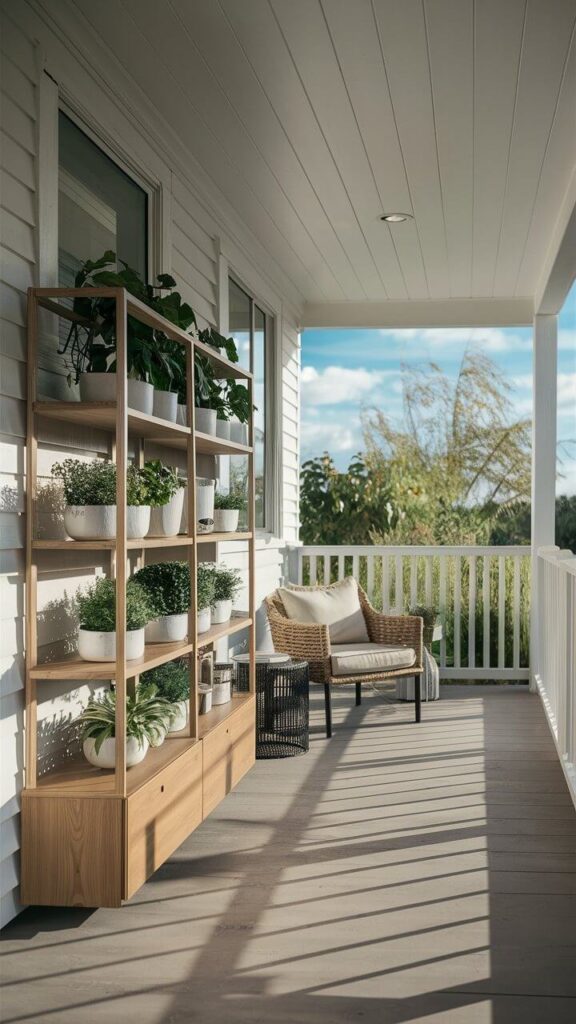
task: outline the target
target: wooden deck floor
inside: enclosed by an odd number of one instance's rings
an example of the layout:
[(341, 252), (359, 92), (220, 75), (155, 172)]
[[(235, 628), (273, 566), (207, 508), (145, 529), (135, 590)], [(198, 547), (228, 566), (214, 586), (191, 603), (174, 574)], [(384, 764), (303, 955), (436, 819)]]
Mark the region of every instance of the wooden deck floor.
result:
[(424, 708), (422, 726), (412, 724), (412, 709), (392, 703), (385, 694), (367, 695), (361, 708), (354, 708), (352, 690), (335, 698), (335, 737), (323, 739), (320, 700), (315, 697), (310, 754), (285, 761), (259, 762), (243, 783), (123, 910), (91, 912), (29, 909), (4, 932), (2, 1021), (65, 1024), (312, 1024), (425, 1022), (431, 1024), (572, 1024), (576, 1019), (576, 818), (537, 697), (510, 688), (445, 688), (442, 701)]

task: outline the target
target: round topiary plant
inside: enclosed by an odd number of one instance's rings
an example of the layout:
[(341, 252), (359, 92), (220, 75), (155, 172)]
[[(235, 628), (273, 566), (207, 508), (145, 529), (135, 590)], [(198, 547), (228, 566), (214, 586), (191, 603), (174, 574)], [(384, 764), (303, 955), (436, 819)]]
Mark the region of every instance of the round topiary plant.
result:
[(149, 564), (136, 572), (133, 578), (134, 582), (144, 588), (154, 611), (156, 617), (170, 615), (185, 614), (190, 606), (190, 573), (188, 563), (180, 561), (170, 561)]
[[(64, 491), (65, 501), (68, 506), (116, 506), (116, 467), (113, 463), (100, 460), (86, 462), (76, 459), (67, 459), (63, 462), (55, 464), (50, 471), (53, 477), (62, 481)], [(150, 504), (146, 479), (141, 471), (133, 466), (129, 466), (126, 477), (127, 485), (127, 506), (141, 506)]]
[(242, 577), (240, 571), (224, 565), (217, 565), (214, 570), (214, 601), (233, 601), (238, 593), (242, 586)]
[(247, 505), (246, 498), (237, 492), (231, 492), (227, 494), (216, 493), (214, 500), (214, 508), (218, 510), (245, 511)]
[[(76, 604), (81, 629), (96, 632), (114, 632), (116, 628), (116, 582), (102, 576), (76, 596)], [(126, 587), (126, 629), (129, 631), (143, 628), (154, 616), (154, 608), (145, 589), (133, 580), (129, 580)]]
[(214, 600), (215, 578), (215, 568), (213, 563), (200, 562), (197, 567), (197, 609), (201, 611), (211, 606)]
[(176, 703), (189, 699), (190, 685), (189, 669), (188, 664), (185, 660), (179, 660), (169, 662), (155, 669), (145, 673), (141, 677), (141, 684), (154, 686), (159, 696), (171, 703)]

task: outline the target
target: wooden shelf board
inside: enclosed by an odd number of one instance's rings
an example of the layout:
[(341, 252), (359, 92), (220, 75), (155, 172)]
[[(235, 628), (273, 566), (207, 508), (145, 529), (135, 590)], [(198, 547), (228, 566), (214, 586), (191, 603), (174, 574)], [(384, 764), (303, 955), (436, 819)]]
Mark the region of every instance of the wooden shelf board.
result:
[(250, 693), (234, 693), (231, 701), (226, 704), (220, 705), (213, 707), (211, 711), (204, 715), (200, 715), (198, 720), (199, 738), (204, 739), (210, 732), (233, 714), (242, 705), (254, 700), (254, 694)]
[[(33, 541), (33, 548), (39, 550), (114, 550), (116, 546), (116, 540), (62, 540), (41, 539)], [(134, 550), (152, 548), (191, 546), (194, 542), (192, 537), (179, 535), (175, 537), (149, 537), (127, 541), (127, 549)]]
[(208, 631), (198, 634), (197, 639), (198, 643), (198, 647), (204, 647), (221, 639), (248, 627), (252, 624), (252, 619), (244, 614), (233, 615), (228, 622), (212, 626)]
[(202, 534), (198, 534), (196, 539), (198, 544), (213, 543), (221, 543), (229, 541), (248, 540), (252, 538), (252, 532), (212, 532), (214, 533)]
[[(78, 402), (42, 401), (34, 403), (34, 410), (38, 415), (63, 421), (71, 421), (100, 429), (114, 431), (116, 424), (116, 402)], [(128, 409), (128, 429), (131, 434), (158, 443), (184, 446), (191, 435), (190, 428), (142, 413), (136, 410)]]
[[(116, 672), (115, 662), (92, 662), (84, 661), (75, 654), (68, 658), (58, 662), (48, 663), (34, 667), (31, 671), (31, 677), (35, 679), (89, 680), (114, 680)], [(164, 643), (146, 644), (144, 659), (127, 662), (128, 677), (132, 677), (179, 657), (185, 656), (193, 651), (193, 644), (184, 643)]]
[(235, 455), (250, 454), (252, 450), (251, 447), (225, 440), (221, 438), (195, 431), (195, 441), (196, 451), (205, 454), (224, 454)]
[[(36, 789), (26, 789), (26, 794), (39, 797), (53, 795), (80, 796), (116, 796), (114, 771), (99, 769), (89, 764), (81, 753), (73, 758), (40, 777)], [(140, 764), (128, 769), (126, 775), (127, 796), (131, 794), (153, 778), (156, 774), (181, 756), (184, 752), (197, 743), (197, 739), (179, 734), (168, 736), (162, 746), (149, 749), (145, 759)]]

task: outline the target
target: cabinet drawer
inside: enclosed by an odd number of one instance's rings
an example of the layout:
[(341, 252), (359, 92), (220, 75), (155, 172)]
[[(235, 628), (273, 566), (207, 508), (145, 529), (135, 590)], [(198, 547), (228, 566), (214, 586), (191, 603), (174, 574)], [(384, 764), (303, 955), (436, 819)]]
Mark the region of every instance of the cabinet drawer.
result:
[(255, 761), (255, 700), (251, 700), (236, 711), (231, 721), (231, 748), (230, 752), (231, 764), (231, 786), (235, 786), (253, 765)]
[(126, 889), (125, 898), (129, 898), (202, 821), (202, 744), (197, 743), (126, 799)]

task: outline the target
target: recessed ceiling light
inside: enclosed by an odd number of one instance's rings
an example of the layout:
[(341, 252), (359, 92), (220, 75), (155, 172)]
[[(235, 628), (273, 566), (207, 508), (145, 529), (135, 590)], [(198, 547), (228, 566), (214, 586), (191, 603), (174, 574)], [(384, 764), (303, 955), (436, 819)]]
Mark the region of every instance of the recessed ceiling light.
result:
[(390, 213), (384, 214), (380, 216), (380, 220), (385, 222), (392, 223), (400, 223), (413, 218), (411, 214), (396, 212), (398, 213)]

